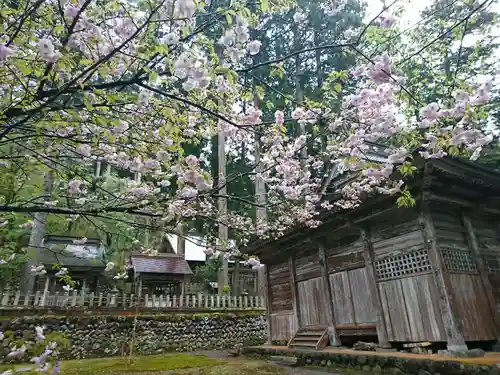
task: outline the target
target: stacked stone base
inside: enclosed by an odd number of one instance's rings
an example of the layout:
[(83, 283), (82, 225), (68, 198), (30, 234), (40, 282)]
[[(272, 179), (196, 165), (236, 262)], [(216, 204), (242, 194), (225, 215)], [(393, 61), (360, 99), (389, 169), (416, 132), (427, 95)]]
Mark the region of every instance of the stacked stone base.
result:
[(261, 359), (279, 356), (285, 357), (292, 356), (297, 358), (296, 364), (299, 366), (319, 366), (333, 369), (346, 368), (359, 370), (367, 373), (398, 374), (437, 375), (500, 375), (500, 367), (493, 365), (486, 365), (470, 364), (454, 361), (435, 360), (426, 358), (408, 358), (400, 356), (393, 356), (389, 353), (386, 355), (370, 355), (347, 353), (336, 353), (323, 351), (289, 350), (283, 350), (275, 348), (265, 347), (249, 347), (242, 350), (245, 355)]
[[(248, 345), (259, 345), (265, 342), (267, 323), (261, 312), (248, 311), (237, 314), (230, 313), (177, 314), (144, 316), (145, 315), (133, 316), (44, 316), (2, 317), (0, 321), (0, 329), (4, 334), (4, 338), (0, 343), (0, 362), (5, 361), (11, 347), (25, 343), (35, 342), (34, 334), (36, 326), (43, 326), (48, 339), (55, 335), (67, 344), (60, 347), (60, 359), (81, 359), (129, 355), (131, 351), (135, 355), (146, 355), (177, 351), (185, 351), (231, 349), (239, 344)], [(29, 361), (31, 353), (27, 352), (25, 358), (20, 359), (20, 362)]]

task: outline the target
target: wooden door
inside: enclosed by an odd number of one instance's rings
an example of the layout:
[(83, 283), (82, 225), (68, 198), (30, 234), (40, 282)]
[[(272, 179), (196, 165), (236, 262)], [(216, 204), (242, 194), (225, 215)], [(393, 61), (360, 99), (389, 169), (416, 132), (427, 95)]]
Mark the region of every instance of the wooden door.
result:
[(298, 299), (300, 311), (301, 327), (323, 325), (328, 325), (327, 310), (328, 306), (325, 300), (323, 291), (326, 286), (322, 277), (318, 277), (300, 282), (299, 281), (297, 286), (298, 292)]

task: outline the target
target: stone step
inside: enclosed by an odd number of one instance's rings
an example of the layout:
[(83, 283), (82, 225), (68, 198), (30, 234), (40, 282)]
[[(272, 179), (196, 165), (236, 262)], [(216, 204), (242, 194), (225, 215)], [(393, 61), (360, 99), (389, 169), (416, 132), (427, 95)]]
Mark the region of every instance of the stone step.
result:
[(310, 349), (308, 350), (315, 349), (316, 349), (316, 343), (311, 343), (305, 342), (293, 343), (292, 341), (291, 347), (294, 348), (301, 349), (299, 348), (306, 349)]
[(296, 366), (298, 363), (298, 361), (296, 357), (280, 356), (271, 356), (271, 361), (277, 364), (283, 365), (286, 366)]

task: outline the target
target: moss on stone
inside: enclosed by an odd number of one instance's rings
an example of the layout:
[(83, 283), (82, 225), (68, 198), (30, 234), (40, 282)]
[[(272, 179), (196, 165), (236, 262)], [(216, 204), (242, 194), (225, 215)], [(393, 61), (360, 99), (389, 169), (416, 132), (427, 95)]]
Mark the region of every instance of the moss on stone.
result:
[[(257, 345), (264, 343), (266, 332), (266, 324), (265, 319), (260, 312), (246, 311), (239, 314), (224, 312), (196, 313), (179, 313), (151, 315), (127, 316), (110, 315), (106, 316), (64, 316), (58, 318), (54, 316), (22, 317), (16, 319), (0, 321), (0, 330), (10, 331), (5, 340), (0, 343), (0, 351), (7, 352), (17, 340), (22, 340), (24, 333), (33, 334), (34, 327), (38, 325), (45, 327), (47, 335), (63, 334), (69, 341), (70, 345), (59, 345), (61, 359), (77, 359), (107, 357), (119, 355), (127, 356), (133, 344), (133, 353), (139, 355), (154, 355), (170, 352), (192, 352), (196, 350), (215, 350), (234, 348), (236, 344)], [(135, 336), (132, 334), (135, 326)], [(34, 354), (29, 349), (29, 355)], [(131, 340), (132, 335), (135, 339)]]
[(216, 311), (186, 313), (184, 312), (159, 313), (157, 314), (149, 312), (140, 312), (125, 315), (113, 314), (93, 315), (95, 316), (77, 315), (72, 316), (70, 315), (37, 315), (39, 314), (20, 316), (0, 316), (0, 321), (5, 320), (10, 321), (18, 319), (26, 320), (37, 319), (50, 319), (70, 321), (80, 321), (84, 319), (92, 321), (97, 321), (105, 319), (125, 320), (132, 319), (136, 316), (140, 316), (142, 319), (161, 320), (170, 319), (176, 321), (207, 318), (217, 318), (226, 319), (250, 317), (258, 317), (266, 315), (263, 311), (256, 311), (252, 310), (244, 311), (233, 311), (229, 310), (225, 311), (220, 309)]

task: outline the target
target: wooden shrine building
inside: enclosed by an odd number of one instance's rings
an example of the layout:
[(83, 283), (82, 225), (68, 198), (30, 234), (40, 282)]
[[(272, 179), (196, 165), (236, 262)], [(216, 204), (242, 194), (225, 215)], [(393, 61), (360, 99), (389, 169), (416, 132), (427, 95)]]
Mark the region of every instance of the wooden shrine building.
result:
[[(322, 216), (322, 226), (312, 229), (304, 228), (294, 230), (277, 240), (256, 240), (245, 251), (259, 256), (266, 267), (269, 343), (288, 342), (288, 346), (307, 346), (319, 348), (327, 344), (338, 345), (345, 340), (376, 341), (382, 345), (423, 342), (444, 343), (451, 350), (464, 350), (469, 343), (481, 341), (496, 342), (500, 335), (498, 314), (500, 305), (500, 173), (469, 162), (448, 158), (440, 160), (418, 161), (419, 168), (407, 184), (417, 204), (411, 208), (397, 208), (396, 197), (381, 195), (368, 196), (358, 208), (350, 211), (332, 210)], [(344, 174), (336, 177), (331, 185), (333, 197), (352, 176)]]
[(128, 270), (129, 280), (134, 283), (132, 290), (138, 295), (156, 295), (166, 294), (173, 295), (179, 295), (183, 294), (183, 283), (189, 280), (192, 274), (192, 270), (182, 254), (168, 253), (162, 253), (155, 256), (138, 253), (132, 253), (129, 259)]
[[(42, 248), (28, 249), (28, 255), (32, 263), (38, 265), (45, 265), (46, 275), (36, 276), (34, 280), (34, 291), (45, 291), (49, 293), (64, 292), (63, 287), (65, 283), (60, 281), (55, 275), (58, 271), (60, 267), (66, 268), (75, 284), (74, 288), (88, 293), (100, 291), (108, 285), (104, 274), (105, 264), (105, 248), (100, 239), (96, 238), (90, 238), (83, 244), (75, 244), (74, 240), (80, 240), (80, 238), (71, 236), (58, 236), (53, 235), (45, 237), (42, 244)], [(53, 265), (58, 265), (59, 267), (55, 269)]]

